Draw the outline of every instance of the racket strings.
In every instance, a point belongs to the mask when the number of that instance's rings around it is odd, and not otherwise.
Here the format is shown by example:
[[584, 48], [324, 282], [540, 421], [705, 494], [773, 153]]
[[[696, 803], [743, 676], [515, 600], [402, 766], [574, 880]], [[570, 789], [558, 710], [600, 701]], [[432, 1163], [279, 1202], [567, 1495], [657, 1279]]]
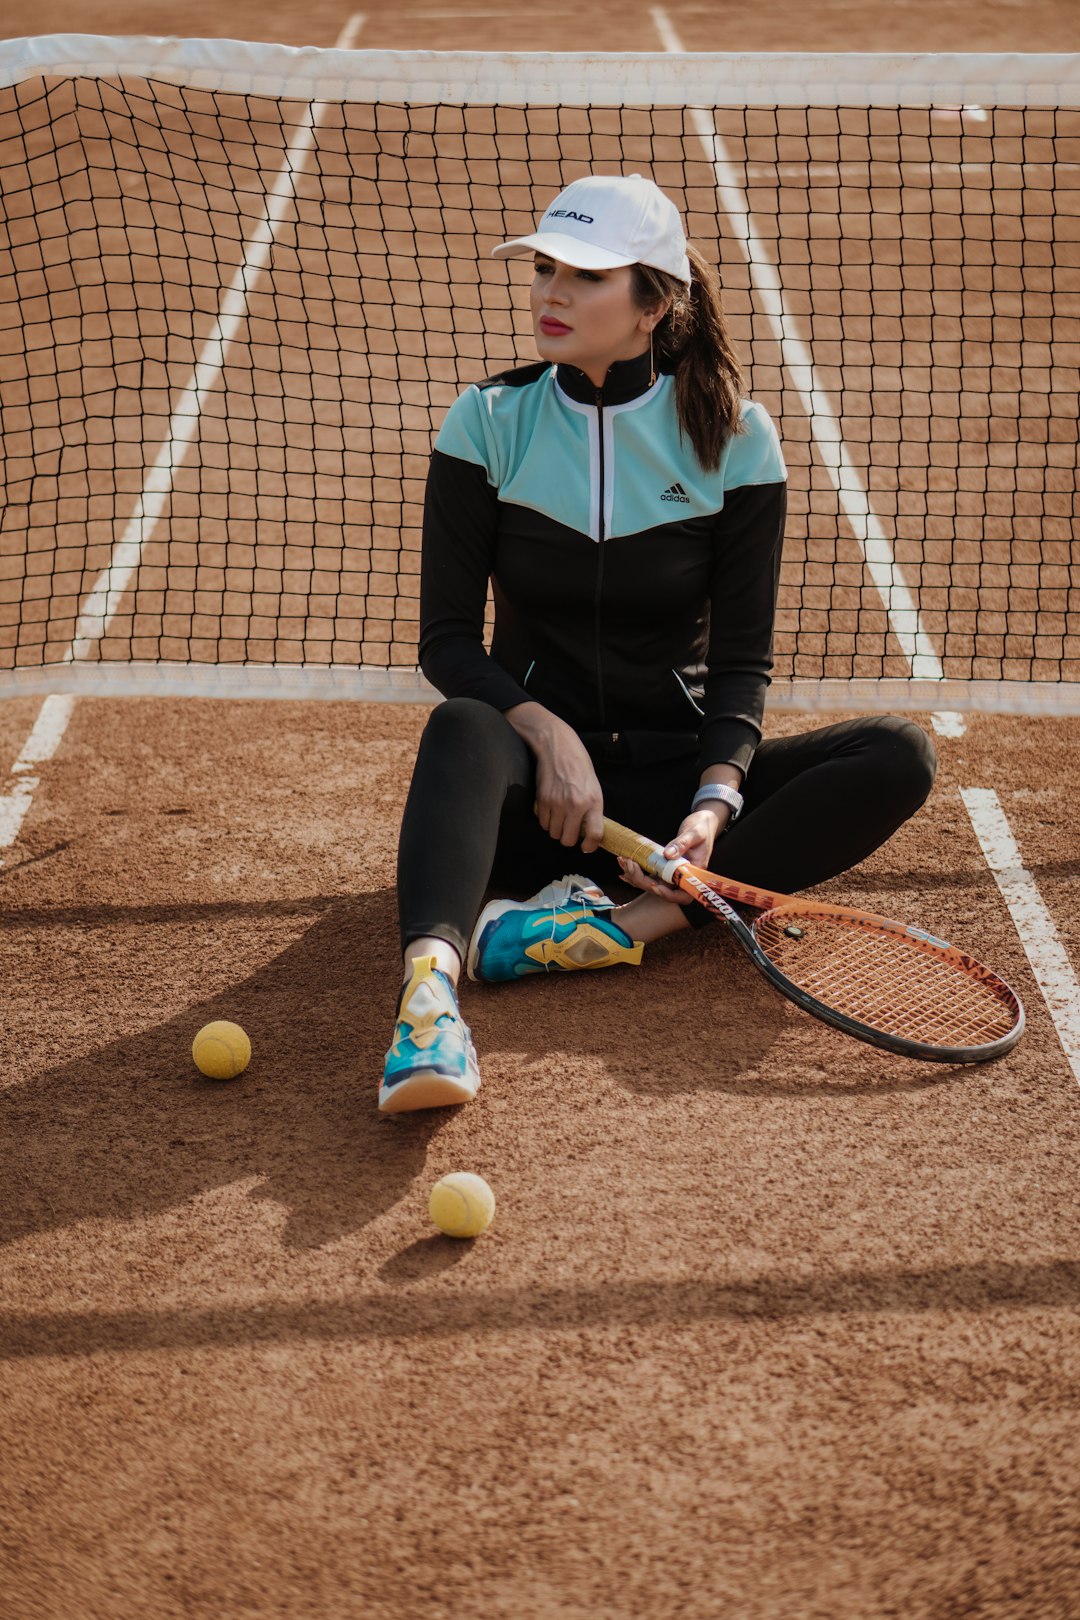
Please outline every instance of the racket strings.
[[997, 979], [980, 977], [901, 936], [835, 919], [803, 917], [786, 910], [762, 914], [753, 925], [753, 934], [768, 957], [791, 982], [826, 1005], [874, 1029], [925, 1044], [956, 1047], [981, 1046], [1002, 1038], [1016, 1025], [1017, 1008], [1009, 990]]

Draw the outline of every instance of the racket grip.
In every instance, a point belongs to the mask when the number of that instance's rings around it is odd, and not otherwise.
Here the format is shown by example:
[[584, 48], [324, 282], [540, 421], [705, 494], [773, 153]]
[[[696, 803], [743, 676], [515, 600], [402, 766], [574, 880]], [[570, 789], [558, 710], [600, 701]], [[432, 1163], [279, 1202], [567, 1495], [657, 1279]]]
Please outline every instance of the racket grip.
[[665, 857], [661, 846], [618, 823], [605, 817], [603, 821], [603, 832], [601, 838], [601, 846], [610, 853], [636, 861], [645, 870], [659, 877], [663, 876], [665, 868], [670, 864]]

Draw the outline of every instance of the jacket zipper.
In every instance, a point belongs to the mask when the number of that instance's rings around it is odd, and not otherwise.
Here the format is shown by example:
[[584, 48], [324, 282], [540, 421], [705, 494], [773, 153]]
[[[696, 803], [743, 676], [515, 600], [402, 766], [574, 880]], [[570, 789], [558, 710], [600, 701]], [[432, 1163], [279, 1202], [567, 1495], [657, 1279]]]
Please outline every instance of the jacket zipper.
[[596, 389], [599, 479], [598, 484], [598, 530], [596, 583], [594, 601], [595, 658], [598, 694], [598, 716], [600, 730], [606, 729], [606, 714], [601, 636], [601, 600], [603, 583], [605, 534], [604, 525], [605, 497], [605, 479], [604, 432], [602, 390]]

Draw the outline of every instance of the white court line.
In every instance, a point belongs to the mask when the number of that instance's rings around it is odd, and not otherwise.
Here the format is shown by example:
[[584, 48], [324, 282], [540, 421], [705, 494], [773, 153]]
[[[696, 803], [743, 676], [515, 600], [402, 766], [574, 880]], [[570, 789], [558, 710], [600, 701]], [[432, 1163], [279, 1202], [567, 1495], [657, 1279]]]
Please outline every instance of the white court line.
[[1075, 1078], [1080, 1082], [1080, 985], [1055, 927], [1031, 875], [1023, 866], [1022, 857], [995, 791], [983, 788], [961, 788], [961, 793], [986, 860], [1011, 915]]
[[[749, 207], [742, 176], [712, 118], [703, 108], [690, 108], [690, 118], [713, 169], [718, 197], [748, 264], [757, 306], [767, 318], [781, 352], [784, 369], [805, 410], [821, 464], [830, 476], [842, 508], [913, 678], [943, 680], [944, 672], [933, 641], [922, 624], [921, 617], [885, 530], [871, 505], [863, 477], [848, 455], [838, 418], [818, 378], [810, 345], [788, 332], [795, 323], [785, 305], [778, 267], [765, 245]], [[664, 8], [653, 7], [651, 14], [665, 51], [675, 54], [684, 52], [681, 41]], [[936, 731], [950, 737], [962, 736], [966, 728], [962, 716], [950, 712], [932, 716]]]
[[333, 48], [344, 50], [352, 49], [361, 31], [365, 21], [365, 14], [361, 12], [354, 13], [345, 25]]
[[17, 836], [40, 780], [33, 767], [53, 756], [65, 732], [75, 702], [73, 694], [53, 694], [44, 699], [35, 723], [12, 768], [8, 790], [0, 799], [0, 850], [10, 848]]
[[[167, 437], [147, 477], [136, 507], [107, 565], [89, 594], [64, 662], [84, 659], [107, 632], [172, 490], [174, 477], [199, 426], [202, 395], [213, 389], [221, 378], [227, 351], [247, 316], [247, 298], [260, 274], [266, 269], [275, 237], [295, 198], [296, 182], [312, 150], [322, 107], [313, 102], [286, 152], [280, 171], [266, 197], [263, 217], [257, 222], [245, 246], [244, 257], [221, 301], [213, 327], [200, 351], [195, 368], [172, 413]], [[355, 41], [364, 18], [359, 13], [347, 23], [338, 43]]]
[[[224, 369], [226, 353], [247, 314], [246, 300], [256, 279], [267, 266], [275, 237], [295, 196], [295, 184], [311, 152], [322, 107], [313, 102], [287, 150], [281, 168], [265, 200], [264, 213], [245, 245], [243, 261], [221, 299], [215, 323], [200, 350], [193, 372], [172, 413], [167, 436], [147, 476], [133, 514], [85, 602], [74, 637], [61, 662], [85, 660], [108, 630], [171, 493], [175, 473], [182, 463], [198, 428], [202, 396], [216, 386]], [[75, 704], [71, 694], [46, 697], [31, 732], [12, 768], [6, 790], [0, 798], [0, 860], [17, 838], [40, 780], [31, 767], [53, 756], [61, 742]], [[364, 24], [364, 13], [355, 13], [346, 24], [334, 48], [351, 50]]]

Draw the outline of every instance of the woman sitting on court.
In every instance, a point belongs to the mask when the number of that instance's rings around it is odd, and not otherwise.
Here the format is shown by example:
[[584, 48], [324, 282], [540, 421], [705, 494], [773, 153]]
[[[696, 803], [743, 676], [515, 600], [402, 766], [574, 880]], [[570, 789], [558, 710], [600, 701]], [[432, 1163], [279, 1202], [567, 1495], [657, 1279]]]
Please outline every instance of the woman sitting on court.
[[[435, 445], [427, 486], [422, 563], [420, 658], [425, 674], [449, 701], [434, 708], [421, 741], [400, 835], [398, 893], [405, 982], [378, 1102], [387, 1113], [468, 1101], [481, 1083], [474, 1049], [455, 996], [460, 969], [485, 982], [640, 962], [645, 944], [710, 920], [683, 895], [598, 849], [604, 813], [697, 863], [750, 883], [793, 892], [837, 875], [875, 850], [925, 801], [934, 775], [933, 747], [918, 726], [886, 716], [760, 742], [785, 515], [786, 471], [774, 425], [763, 408], [747, 399], [725, 325], [716, 275], [688, 244], [675, 205], [648, 179], [637, 175], [578, 179], [556, 198], [532, 235], [500, 245], [496, 255], [535, 255], [531, 309], [540, 361], [467, 388], [450, 409]], [[620, 876], [640, 894], [614, 905], [602, 889]], [[484, 649], [484, 621], [489, 579], [496, 607], [490, 651]], [[534, 897], [482, 906], [489, 885]], [[580, 874], [562, 877], [571, 848]]]

